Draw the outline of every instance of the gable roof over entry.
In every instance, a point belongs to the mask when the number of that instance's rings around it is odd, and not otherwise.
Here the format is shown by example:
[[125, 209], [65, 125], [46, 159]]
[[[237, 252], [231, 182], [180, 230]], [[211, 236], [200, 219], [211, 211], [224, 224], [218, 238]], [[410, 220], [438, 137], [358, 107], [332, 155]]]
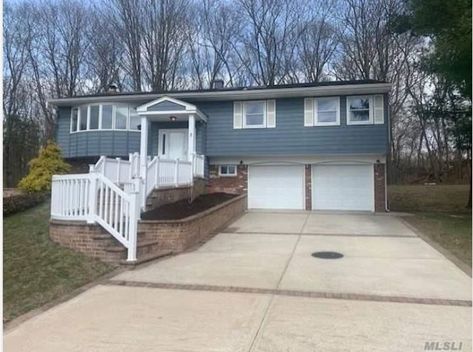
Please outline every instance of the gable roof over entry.
[[140, 106], [136, 108], [138, 114], [144, 116], [149, 116], [170, 115], [193, 114], [205, 121], [207, 120], [206, 116], [194, 105], [184, 101], [166, 96], [160, 98], [149, 102]]

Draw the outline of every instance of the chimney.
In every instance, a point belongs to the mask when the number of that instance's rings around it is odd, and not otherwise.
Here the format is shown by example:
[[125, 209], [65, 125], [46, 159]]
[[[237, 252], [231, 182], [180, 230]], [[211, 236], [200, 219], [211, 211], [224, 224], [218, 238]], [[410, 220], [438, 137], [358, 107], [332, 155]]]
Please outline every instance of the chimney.
[[107, 93], [111, 94], [115, 94], [119, 92], [118, 87], [116, 84], [112, 83], [110, 84], [109, 84], [108, 88]]
[[212, 81], [211, 86], [212, 89], [223, 89], [224, 87], [224, 81], [221, 79], [216, 79]]

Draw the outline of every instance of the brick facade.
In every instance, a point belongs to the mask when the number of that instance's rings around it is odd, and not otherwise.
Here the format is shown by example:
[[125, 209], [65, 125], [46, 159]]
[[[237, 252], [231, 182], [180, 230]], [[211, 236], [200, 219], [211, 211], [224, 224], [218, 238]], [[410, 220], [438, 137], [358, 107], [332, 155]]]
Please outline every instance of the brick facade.
[[237, 176], [219, 176], [218, 171], [218, 165], [209, 165], [209, 171], [208, 192], [213, 193], [220, 192], [238, 194], [246, 194], [247, 190], [247, 185], [248, 181], [247, 177], [248, 173], [248, 165], [237, 165]]
[[312, 172], [312, 168], [310, 164], [306, 164], [308, 165], [305, 165], [305, 209], [308, 210], [312, 210], [312, 176], [311, 178]]
[[385, 198], [386, 194], [385, 185], [386, 187], [385, 178], [385, 164], [377, 163], [374, 166], [374, 184], [375, 190], [374, 188], [375, 202], [375, 212], [385, 212], [386, 210], [385, 204], [386, 200]]
[[[179, 252], [197, 245], [211, 236], [244, 213], [247, 203], [245, 195], [241, 195], [199, 214], [184, 219], [171, 221], [139, 221], [138, 226], [137, 256], [138, 262], [146, 257], [150, 258], [163, 252]], [[49, 233], [51, 240], [63, 246], [109, 263], [122, 263], [126, 258], [126, 248], [120, 244], [111, 235], [98, 225], [88, 224], [84, 221], [72, 221], [50, 220]]]

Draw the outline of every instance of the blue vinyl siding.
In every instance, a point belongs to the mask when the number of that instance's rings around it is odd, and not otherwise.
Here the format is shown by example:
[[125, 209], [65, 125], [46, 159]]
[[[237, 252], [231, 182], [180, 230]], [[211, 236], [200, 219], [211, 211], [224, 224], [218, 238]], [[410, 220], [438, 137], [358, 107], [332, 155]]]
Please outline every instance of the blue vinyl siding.
[[388, 123], [387, 114], [385, 110], [385, 123], [377, 125], [346, 125], [346, 96], [341, 96], [340, 101], [340, 126], [304, 127], [304, 98], [298, 98], [276, 99], [276, 128], [260, 129], [233, 129], [233, 101], [202, 103], [198, 107], [208, 116], [206, 152], [206, 156], [256, 156], [275, 155], [288, 156], [292, 155], [329, 154], [386, 154], [388, 142]]
[[106, 155], [112, 157], [127, 157], [129, 153], [139, 152], [140, 146], [140, 133], [127, 131], [90, 131], [70, 133], [70, 108], [60, 108], [58, 111], [57, 138], [57, 142], [62, 149], [64, 158], [73, 158]]
[[[185, 100], [196, 105], [208, 118], [208, 122], [196, 121], [197, 153], [212, 157], [223, 156], [274, 156], [364, 154], [386, 154], [389, 146], [388, 133], [389, 122], [387, 97], [385, 94], [385, 123], [378, 125], [346, 125], [346, 96], [340, 97], [340, 126], [304, 127], [304, 98], [276, 99], [276, 128], [244, 129], [233, 129], [233, 101], [197, 102]], [[127, 131], [93, 131], [70, 133], [70, 108], [58, 108], [57, 140], [66, 158], [70, 158], [105, 155], [126, 157], [130, 153], [140, 151], [140, 133]], [[157, 155], [159, 128], [188, 128], [187, 120], [175, 122], [150, 122], [148, 149], [150, 155]]]
[[148, 108], [148, 111], [180, 111], [185, 110], [185, 106], [168, 101], [163, 101], [163, 102], [153, 105]]

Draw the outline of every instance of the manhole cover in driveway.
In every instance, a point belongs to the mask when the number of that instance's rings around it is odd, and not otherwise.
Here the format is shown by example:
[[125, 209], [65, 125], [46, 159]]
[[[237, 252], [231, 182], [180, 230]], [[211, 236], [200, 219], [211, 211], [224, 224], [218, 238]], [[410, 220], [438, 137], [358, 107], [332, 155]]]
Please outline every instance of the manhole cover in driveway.
[[337, 252], [327, 251], [322, 251], [320, 252], [316, 252], [312, 253], [312, 256], [316, 258], [327, 259], [338, 259], [343, 257], [343, 254]]

